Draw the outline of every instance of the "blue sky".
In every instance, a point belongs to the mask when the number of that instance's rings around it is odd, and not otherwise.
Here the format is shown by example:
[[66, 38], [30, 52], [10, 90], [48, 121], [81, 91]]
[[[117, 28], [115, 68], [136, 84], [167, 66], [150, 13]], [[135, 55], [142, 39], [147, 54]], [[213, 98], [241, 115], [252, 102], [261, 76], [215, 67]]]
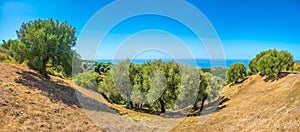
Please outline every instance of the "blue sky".
[[[206, 16], [213, 26], [218, 34], [223, 46], [226, 58], [231, 59], [250, 59], [263, 50], [274, 48], [281, 50], [287, 50], [293, 54], [296, 60], [300, 60], [300, 0], [206, 0], [187, 0], [193, 5], [201, 11]], [[1, 0], [0, 3], [1, 12], [0, 17], [0, 40], [16, 39], [16, 31], [23, 22], [40, 18], [43, 19], [53, 18], [62, 21], [66, 21], [77, 29], [76, 35], [79, 36], [81, 31], [89, 19], [99, 10], [113, 1], [107, 0], [14, 0]], [[164, 42], [162, 38], [159, 30], [166, 31], [181, 39], [196, 58], [207, 58], [208, 56], [202, 44], [197, 38], [193, 32], [183, 25], [171, 19], [159, 16], [151, 15], [145, 15], [128, 19], [114, 27], [103, 41], [104, 44], [96, 57], [103, 58], [111, 58], [121, 43], [134, 42], [134, 37], [141, 37], [141, 35], [134, 36], [137, 32], [146, 30], [143, 35], [152, 36], [143, 38], [150, 43], [155, 38]], [[160, 56], [166, 57], [156, 51], [152, 53], [139, 54], [140, 58]], [[180, 6], [178, 6], [178, 12], [180, 15]], [[130, 6], [130, 2], [128, 4], [124, 6]], [[148, 30], [149, 29], [159, 29], [157, 30]]]

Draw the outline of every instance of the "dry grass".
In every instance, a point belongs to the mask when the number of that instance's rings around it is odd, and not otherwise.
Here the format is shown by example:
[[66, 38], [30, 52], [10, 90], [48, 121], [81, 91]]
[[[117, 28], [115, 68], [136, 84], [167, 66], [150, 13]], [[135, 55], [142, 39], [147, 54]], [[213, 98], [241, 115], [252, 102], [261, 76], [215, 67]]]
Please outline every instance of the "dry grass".
[[72, 80], [65, 80], [52, 76], [50, 80], [44, 79], [38, 72], [31, 70], [26, 66], [22, 65], [0, 63], [0, 131], [93, 131], [159, 131], [166, 131], [172, 128], [178, 124], [178, 120], [168, 119], [164, 119], [158, 116], [133, 111], [126, 109], [121, 105], [116, 105], [108, 103], [100, 94], [80, 87], [74, 86]]
[[212, 115], [212, 118], [203, 125], [199, 124], [199, 118], [195, 117], [191, 118], [188, 118], [173, 130], [176, 131], [285, 131], [283, 130], [292, 131], [300, 131], [300, 79], [299, 75], [291, 74], [284, 78], [271, 82], [272, 81], [266, 82], [264, 80], [265, 78], [258, 75], [253, 76], [248, 79], [244, 82], [230, 87], [225, 88], [224, 97], [230, 99], [222, 105], [226, 106], [226, 107]]
[[[182, 119], [165, 118], [157, 116], [133, 111], [124, 108], [124, 106], [111, 104], [106, 101], [101, 95], [92, 91], [78, 87], [74, 87], [71, 80], [63, 80], [52, 76], [50, 81], [42, 78], [38, 72], [28, 69], [25, 65], [6, 64], [0, 63], [0, 131], [103, 131], [166, 131], [176, 126], [172, 131], [285, 131], [300, 131], [300, 75], [292, 74], [278, 80], [265, 82], [265, 78], [258, 75], [252, 76], [242, 83], [231, 86], [224, 89], [223, 98], [224, 102], [219, 107], [223, 108], [210, 116], [212, 117], [204, 124], [199, 124], [199, 117], [189, 117]], [[81, 104], [81, 101], [87, 101], [87, 104]]]
[[51, 77], [51, 80], [44, 80], [37, 72], [30, 70], [25, 66], [21, 65], [6, 64], [0, 63], [0, 125], [1, 131], [59, 131], [57, 130], [68, 131], [72, 130], [77, 131], [101, 131], [101, 129], [92, 122], [87, 117], [78, 104], [73, 88], [68, 85], [65, 81], [55, 77]]

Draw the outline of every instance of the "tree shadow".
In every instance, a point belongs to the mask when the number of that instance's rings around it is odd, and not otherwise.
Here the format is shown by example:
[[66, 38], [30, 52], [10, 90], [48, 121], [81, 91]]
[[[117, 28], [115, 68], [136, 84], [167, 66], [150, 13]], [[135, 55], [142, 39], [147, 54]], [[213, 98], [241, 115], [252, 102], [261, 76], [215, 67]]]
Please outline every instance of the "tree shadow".
[[208, 103], [204, 105], [204, 107], [202, 111], [198, 110], [188, 115], [189, 116], [202, 116], [211, 114], [215, 112], [217, 112], [227, 107], [227, 105], [223, 104], [230, 100], [231, 99], [221, 96], [223, 97], [221, 97], [218, 99], [211, 102], [208, 102]]
[[220, 100], [220, 101], [219, 105], [223, 105], [225, 103], [230, 100], [229, 98], [222, 96]]
[[21, 75], [21, 78], [15, 79], [15, 82], [32, 89], [36, 89], [41, 90], [43, 95], [47, 97], [53, 102], [62, 102], [67, 105], [71, 107], [77, 107], [95, 111], [99, 111], [111, 113], [115, 114], [119, 111], [111, 108], [105, 104], [94, 99], [67, 85], [64, 81], [60, 80], [57, 81], [49, 80], [45, 78], [41, 75], [33, 72], [25, 71], [21, 71], [23, 72], [15, 72], [20, 75]]
[[155, 115], [159, 115], [162, 113], [159, 111], [155, 111], [147, 109], [133, 107], [131, 110], [138, 112], [150, 114]]
[[241, 84], [249, 78], [250, 77], [245, 77], [245, 78], [239, 81], [229, 85], [229, 87], [235, 86], [236, 85]]
[[273, 78], [275, 77], [271, 77], [269, 76], [264, 79], [265, 82], [269, 82], [269, 81], [273, 82], [277, 80], [279, 80], [285, 77], [290, 74], [295, 74], [292, 72], [280, 72], [278, 76], [279, 77]]

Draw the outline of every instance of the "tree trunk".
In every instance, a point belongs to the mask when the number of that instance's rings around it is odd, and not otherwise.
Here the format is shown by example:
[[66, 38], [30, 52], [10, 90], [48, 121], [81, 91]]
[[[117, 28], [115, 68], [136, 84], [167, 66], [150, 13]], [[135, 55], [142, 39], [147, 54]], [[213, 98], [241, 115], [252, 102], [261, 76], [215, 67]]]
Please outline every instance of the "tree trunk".
[[198, 96], [195, 102], [191, 111], [195, 111], [199, 109], [198, 105], [197, 105], [200, 99], [199, 96]]
[[201, 104], [200, 111], [202, 111], [204, 107], [204, 102], [206, 101], [207, 97], [204, 97], [202, 100]]
[[43, 59], [42, 68], [40, 72], [46, 79], [50, 79], [50, 78], [47, 73], [46, 68], [46, 64], [47, 64], [49, 59], [48, 58], [44, 58], [46, 59]]
[[165, 105], [162, 99], [160, 97], [159, 101], [161, 106], [161, 113], [165, 113]]

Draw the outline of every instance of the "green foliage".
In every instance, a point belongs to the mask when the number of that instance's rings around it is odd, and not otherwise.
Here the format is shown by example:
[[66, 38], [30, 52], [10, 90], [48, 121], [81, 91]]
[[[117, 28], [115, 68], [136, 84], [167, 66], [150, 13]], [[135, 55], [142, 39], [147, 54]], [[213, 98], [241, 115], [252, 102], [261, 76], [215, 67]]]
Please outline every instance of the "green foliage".
[[97, 91], [98, 89], [96, 79], [97, 75], [98, 74], [92, 71], [87, 71], [85, 72], [84, 72], [75, 76], [73, 79], [75, 83], [79, 86], [90, 89]]
[[54, 76], [59, 77], [64, 79], [65, 78], [66, 78], [64, 74], [65, 73], [59, 72], [61, 70], [57, 70], [52, 68], [47, 68], [47, 73]]
[[243, 63], [237, 62], [239, 63], [236, 63], [230, 66], [228, 70], [227, 68], [226, 75], [226, 80], [227, 84], [231, 83], [235, 83], [238, 82], [246, 77], [247, 73], [246, 72], [246, 67]]
[[180, 101], [176, 104], [180, 110], [180, 108], [184, 108], [186, 107], [194, 104], [199, 94], [201, 95], [203, 93], [197, 92], [201, 90], [199, 89], [199, 85], [201, 81], [199, 77], [199, 73], [197, 70], [197, 69], [184, 65], [182, 65], [180, 71], [181, 69], [181, 84], [180, 93], [178, 96], [178, 101]]
[[225, 77], [226, 69], [227, 68], [221, 67], [214, 67], [212, 68], [201, 68], [201, 72], [202, 70], [205, 74], [205, 72], [213, 74], [215, 76], [222, 78], [224, 81], [226, 76]]
[[225, 80], [226, 74], [226, 68], [222, 67], [213, 67], [215, 68], [211, 68], [211, 73], [215, 76], [219, 77], [224, 80]]
[[51, 61], [51, 67], [62, 67], [63, 72], [67, 75], [71, 75], [72, 69], [72, 57], [74, 52], [72, 51], [71, 47], [75, 46], [75, 40], [76, 42], [75, 33], [75, 28], [69, 25], [65, 22], [61, 23], [59, 21], [55, 21], [51, 19], [47, 20], [42, 20], [38, 19], [40, 20], [31, 21], [27, 23], [23, 23], [21, 27], [17, 32], [18, 38], [21, 42], [13, 47], [10, 45], [14, 51], [23, 51], [24, 53], [15, 52], [18, 56], [18, 62], [23, 60], [19, 58], [27, 59], [29, 60], [28, 65], [32, 68], [38, 70], [47, 77], [46, 66]]
[[20, 41], [16, 40], [10, 40], [6, 43], [8, 43], [10, 47], [9, 48], [11, 55], [18, 63], [23, 63], [26, 59], [27, 58], [23, 56], [29, 56], [27, 55], [29, 50], [28, 49], [24, 43]]
[[211, 75], [210, 80], [208, 84], [207, 90], [206, 93], [207, 91], [207, 96], [211, 97], [207, 99], [210, 99], [207, 101], [213, 101], [211, 100], [215, 99], [219, 97], [219, 92], [224, 86], [224, 80], [221, 78], [217, 76], [212, 76]]
[[0, 45], [3, 49], [7, 49], [7, 51], [10, 47], [10, 45], [11, 43], [9, 42], [13, 40], [9, 40], [7, 43], [5, 40], [1, 40], [4, 42]]
[[112, 67], [112, 63], [108, 62], [109, 63], [101, 62], [96, 62], [95, 64], [94, 71], [100, 74], [102, 74], [106, 75], [108, 72]]
[[249, 64], [249, 67], [252, 74], [255, 74], [259, 72], [263, 75], [266, 75], [270, 77], [274, 78], [278, 77], [280, 72], [283, 71], [288, 71], [293, 69], [294, 65], [294, 59], [292, 55], [289, 52], [285, 51], [278, 51], [275, 49], [270, 49], [272, 50], [267, 50], [260, 53], [256, 55], [256, 57], [251, 60]]
[[173, 62], [163, 62], [160, 60], [149, 62], [139, 65], [131, 63], [128, 59], [112, 67], [102, 81], [99, 82], [99, 92], [106, 96], [109, 101], [113, 103], [131, 103], [135, 109], [147, 109], [153, 111], [159, 111], [164, 112], [168, 109], [178, 109], [193, 105], [197, 106], [199, 101], [201, 101], [209, 96], [217, 96], [219, 90], [223, 85], [223, 81], [220, 77], [215, 77], [210, 73], [204, 73], [198, 68], [194, 68]]
[[15, 60], [10, 56], [9, 51], [8, 49], [2, 47], [2, 44], [0, 47], [0, 62], [11, 63], [15, 63]]
[[300, 73], [300, 62], [298, 62], [294, 64], [294, 71], [299, 71]]
[[116, 88], [113, 82], [112, 74], [111, 71], [109, 71], [102, 81], [99, 84], [98, 91], [104, 95], [108, 100], [110, 102], [120, 104], [124, 104], [125, 102], [125, 100], [120, 94]]
[[83, 72], [82, 67], [83, 60], [82, 60], [80, 55], [76, 52], [74, 52], [73, 54], [73, 58], [72, 73], [73, 75], [72, 76], [78, 75], [78, 74]]
[[131, 62], [128, 60], [121, 62], [116, 65], [112, 67], [112, 72], [113, 82], [116, 88], [123, 97], [124, 98], [128, 101], [130, 102], [131, 93], [133, 89], [133, 86], [131, 81], [130, 83], [129, 74], [129, 66]]

